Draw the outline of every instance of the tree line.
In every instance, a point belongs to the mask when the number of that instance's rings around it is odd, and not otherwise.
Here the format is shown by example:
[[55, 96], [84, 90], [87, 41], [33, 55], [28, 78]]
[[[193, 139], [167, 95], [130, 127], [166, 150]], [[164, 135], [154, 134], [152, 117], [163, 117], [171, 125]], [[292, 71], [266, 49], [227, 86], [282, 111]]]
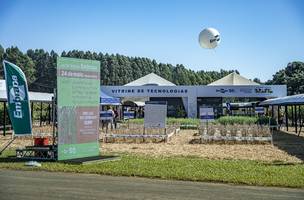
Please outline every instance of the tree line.
[[[67, 57], [88, 59], [99, 60], [101, 64], [100, 79], [102, 85], [123, 85], [139, 78], [152, 72], [172, 82], [177, 85], [206, 85], [227, 75], [233, 72], [240, 73], [236, 70], [204, 71], [205, 70], [195, 71], [187, 68], [181, 64], [174, 65], [166, 63], [160, 63], [152, 59], [140, 57], [132, 57], [116, 54], [105, 54], [88, 51], [84, 52], [84, 51], [73, 50], [68, 52], [64, 51], [60, 54], [53, 51], [53, 50], [49, 52], [42, 49], [28, 50], [24, 53], [17, 48], [19, 47], [11, 47], [4, 49], [0, 44], [0, 78], [3, 79], [3, 71], [2, 60], [5, 59], [19, 66], [24, 72], [27, 78], [30, 91], [51, 92], [56, 88], [56, 60], [58, 56]], [[304, 80], [304, 63], [300, 62], [291, 62], [285, 69], [281, 70], [274, 75], [272, 80], [267, 81], [266, 84], [288, 84], [288, 94], [304, 93], [304, 88], [303, 84], [295, 87], [297, 83], [301, 84]], [[256, 77], [253, 81], [260, 82]]]

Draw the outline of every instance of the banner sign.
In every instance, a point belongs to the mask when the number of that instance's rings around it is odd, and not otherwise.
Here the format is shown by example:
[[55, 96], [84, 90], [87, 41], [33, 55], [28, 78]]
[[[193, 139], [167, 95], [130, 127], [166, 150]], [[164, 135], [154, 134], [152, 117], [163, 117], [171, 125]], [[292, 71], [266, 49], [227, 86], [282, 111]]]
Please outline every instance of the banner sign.
[[113, 118], [113, 112], [111, 111], [100, 111], [100, 120], [112, 120]]
[[30, 108], [29, 101], [28, 88], [26, 78], [22, 70], [17, 66], [7, 61], [3, 61], [6, 85], [7, 97], [9, 115], [13, 128], [15, 135], [19, 136], [32, 134], [32, 126]]
[[144, 127], [147, 128], [166, 128], [167, 107], [167, 103], [165, 102], [159, 102], [147, 101], [149, 102], [145, 102], [145, 108], [144, 123]]
[[214, 121], [214, 111], [212, 107], [200, 107], [200, 118], [202, 122], [207, 122]]
[[99, 156], [99, 144], [98, 140], [99, 128], [99, 112], [100, 90], [100, 61], [77, 59], [72, 58], [58, 57], [57, 60], [57, 78], [58, 124], [58, 160], [63, 160], [86, 157], [95, 156]]
[[135, 112], [133, 111], [124, 111], [123, 113], [124, 119], [134, 119], [135, 115]]

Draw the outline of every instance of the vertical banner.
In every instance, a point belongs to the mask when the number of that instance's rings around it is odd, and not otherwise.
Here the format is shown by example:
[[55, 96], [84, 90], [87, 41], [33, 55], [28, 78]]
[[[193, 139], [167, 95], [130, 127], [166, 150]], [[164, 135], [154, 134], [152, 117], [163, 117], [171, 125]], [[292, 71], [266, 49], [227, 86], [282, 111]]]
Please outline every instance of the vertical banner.
[[9, 115], [13, 128], [15, 135], [19, 136], [32, 134], [32, 126], [30, 109], [28, 92], [28, 88], [26, 78], [22, 70], [17, 66], [7, 61], [3, 61], [6, 85], [7, 97]]
[[94, 156], [99, 156], [99, 144], [98, 140], [99, 128], [99, 112], [100, 90], [100, 61], [77, 59], [72, 58], [58, 57], [57, 60], [57, 79], [58, 123], [58, 160], [64, 160]]

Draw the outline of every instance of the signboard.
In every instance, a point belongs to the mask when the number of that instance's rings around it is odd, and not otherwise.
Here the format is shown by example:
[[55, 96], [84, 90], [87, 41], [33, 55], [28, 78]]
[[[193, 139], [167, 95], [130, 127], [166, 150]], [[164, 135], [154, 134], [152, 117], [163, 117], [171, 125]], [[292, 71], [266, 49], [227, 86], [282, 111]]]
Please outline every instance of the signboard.
[[0, 90], [2, 91], [6, 90], [6, 87], [5, 80], [0, 80]]
[[113, 118], [113, 112], [111, 111], [100, 111], [100, 120], [112, 120]]
[[4, 71], [6, 84], [7, 98], [9, 114], [10, 119], [14, 130], [14, 134], [19, 136], [32, 134], [32, 126], [30, 108], [29, 101], [28, 88], [26, 78], [22, 70], [17, 66], [7, 61], [3, 61]]
[[255, 107], [255, 113], [258, 114], [264, 114], [264, 107]]
[[167, 103], [165, 102], [156, 102], [150, 101], [145, 103], [145, 108], [144, 123], [144, 127], [147, 128], [165, 128], [166, 126], [167, 108]]
[[58, 57], [57, 62], [57, 80], [58, 122], [58, 160], [63, 160], [86, 157], [95, 156], [99, 156], [99, 145], [98, 141], [99, 125], [100, 72], [100, 62], [98, 61], [78, 59]]
[[102, 86], [101, 91], [113, 97], [192, 97], [242, 97], [268, 97], [266, 98], [275, 97], [282, 97], [287, 95], [287, 89], [286, 85], [258, 85], [238, 86], [240, 85], [232, 86], [176, 86], [162, 86], [147, 85], [143, 86]]
[[214, 109], [211, 107], [200, 107], [200, 118], [202, 122], [207, 122], [214, 121]]
[[134, 119], [135, 115], [135, 112], [133, 111], [124, 111], [123, 113], [124, 119]]

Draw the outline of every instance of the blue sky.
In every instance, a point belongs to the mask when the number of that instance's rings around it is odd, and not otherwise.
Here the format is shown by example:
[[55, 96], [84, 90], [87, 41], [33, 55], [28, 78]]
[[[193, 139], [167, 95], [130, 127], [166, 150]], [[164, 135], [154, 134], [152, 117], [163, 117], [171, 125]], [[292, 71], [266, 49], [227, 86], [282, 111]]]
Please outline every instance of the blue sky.
[[[175, 64], [182, 64], [191, 69], [198, 70], [236, 69], [247, 78], [257, 77], [264, 81], [270, 79], [275, 72], [283, 68], [291, 61], [304, 61], [304, 1], [298, 0], [255, 0], [239, 1], [233, 0], [203, 1], [143, 0], [139, 1], [133, 0], [110, 0], [106, 1], [100, 0], [75, 1], [62, 0], [25, 0], [21, 1], [7, 0], [0, 0], [0, 44], [6, 48], [14, 45], [25, 51], [30, 48], [34, 49], [39, 48], [58, 52], [76, 49], [85, 51], [89, 50], [104, 53], [117, 53], [129, 56], [147, 57], [161, 62]], [[207, 27], [213, 27], [219, 30], [221, 37], [221, 44], [214, 50], [202, 49], [198, 43], [198, 36], [201, 30]]]

